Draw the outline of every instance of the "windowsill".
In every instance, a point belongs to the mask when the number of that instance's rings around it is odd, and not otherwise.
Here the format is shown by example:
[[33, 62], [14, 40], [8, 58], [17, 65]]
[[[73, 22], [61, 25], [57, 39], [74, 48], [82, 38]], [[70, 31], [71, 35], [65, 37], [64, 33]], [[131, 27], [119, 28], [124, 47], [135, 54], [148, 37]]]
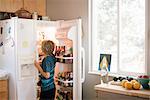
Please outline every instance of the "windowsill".
[[[144, 74], [134, 73], [135, 74], [123, 73], [124, 72], [120, 73], [110, 73], [109, 71], [108, 76], [115, 77], [122, 76], [120, 77], [125, 77], [129, 76], [134, 78], [138, 78], [136, 77]], [[100, 72], [96, 71], [89, 71], [88, 74], [95, 75], [99, 75], [100, 76], [101, 75]], [[146, 75], [145, 73], [144, 75]]]
[[[126, 75], [122, 75], [113, 73], [109, 73], [108, 76], [116, 77], [121, 76], [128, 76]], [[89, 71], [88, 74], [95, 75], [100, 75], [100, 72], [95, 72]]]
[[145, 98], [149, 98], [150, 100], [150, 90], [146, 90], [142, 89], [140, 90], [128, 90], [126, 89], [121, 86], [112, 85], [108, 84], [98, 84], [100, 85], [95, 85], [94, 89], [97, 91], [101, 91], [113, 93], [127, 95], [131, 96], [135, 96]]

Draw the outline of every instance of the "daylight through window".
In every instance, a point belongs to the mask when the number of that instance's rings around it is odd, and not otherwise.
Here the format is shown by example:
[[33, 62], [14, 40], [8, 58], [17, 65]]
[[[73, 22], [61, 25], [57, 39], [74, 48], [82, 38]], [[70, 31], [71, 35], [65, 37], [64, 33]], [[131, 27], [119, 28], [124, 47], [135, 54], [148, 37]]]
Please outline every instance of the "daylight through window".
[[145, 24], [146, 16], [145, 18], [146, 0], [91, 0], [91, 4], [90, 2], [91, 8], [91, 15], [90, 19], [91, 24], [90, 28], [91, 28], [90, 32], [90, 36], [91, 42], [90, 40], [91, 45], [91, 49], [90, 53], [91, 57], [90, 56], [91, 66], [90, 71], [94, 72], [98, 71], [99, 64], [100, 58], [100, 54], [111, 54], [111, 61], [110, 72], [115, 73], [146, 73], [146, 34], [147, 36], [145, 29], [146, 25]]

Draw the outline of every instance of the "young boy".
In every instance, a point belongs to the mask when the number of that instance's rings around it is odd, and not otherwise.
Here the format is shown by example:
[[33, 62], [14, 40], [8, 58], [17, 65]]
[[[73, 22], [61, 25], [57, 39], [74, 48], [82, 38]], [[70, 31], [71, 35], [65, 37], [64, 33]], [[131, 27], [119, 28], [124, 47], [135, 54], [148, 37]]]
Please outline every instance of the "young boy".
[[43, 53], [44, 53], [44, 57], [45, 56], [43, 60], [42, 59], [42, 63], [40, 66], [39, 62], [36, 61], [34, 62], [35, 66], [37, 69], [41, 74], [41, 89], [40, 100], [54, 100], [55, 98], [55, 88], [54, 77], [54, 73], [55, 69], [56, 59], [53, 53], [54, 49], [54, 43], [52, 41], [48, 40], [44, 41], [43, 40], [41, 48]]

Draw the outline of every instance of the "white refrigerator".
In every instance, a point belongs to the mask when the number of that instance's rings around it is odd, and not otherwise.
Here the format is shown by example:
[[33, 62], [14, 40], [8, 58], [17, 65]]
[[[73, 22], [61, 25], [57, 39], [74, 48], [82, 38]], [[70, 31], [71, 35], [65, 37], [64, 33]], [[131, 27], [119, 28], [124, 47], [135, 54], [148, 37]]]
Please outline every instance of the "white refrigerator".
[[[34, 59], [39, 60], [40, 45], [43, 40], [52, 40], [56, 44], [56, 48], [55, 53], [57, 59], [55, 71], [56, 96], [56, 99], [60, 99], [78, 100], [82, 100], [82, 84], [85, 79], [85, 72], [84, 49], [82, 48], [81, 41], [82, 32], [81, 25], [81, 19], [77, 19], [65, 21], [64, 20], [54, 21], [47, 21], [28, 19], [23, 19], [15, 17], [10, 19], [0, 21], [0, 33], [1, 31], [0, 38], [0, 68], [5, 69], [9, 74], [9, 100], [37, 100], [38, 91], [37, 85], [38, 77], [38, 73], [34, 66]], [[66, 80], [71, 78], [73, 80]]]

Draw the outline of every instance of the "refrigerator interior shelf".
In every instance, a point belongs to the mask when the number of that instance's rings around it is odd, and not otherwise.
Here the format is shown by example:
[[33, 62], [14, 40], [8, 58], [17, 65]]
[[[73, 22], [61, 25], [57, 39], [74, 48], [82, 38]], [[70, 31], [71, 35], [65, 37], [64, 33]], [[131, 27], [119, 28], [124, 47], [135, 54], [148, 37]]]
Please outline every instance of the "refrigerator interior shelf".
[[60, 79], [56, 78], [54, 79], [56, 80], [66, 84], [69, 83], [73, 83], [73, 80], [69, 81], [64, 81]]
[[63, 90], [72, 92], [73, 87], [66, 87], [58, 85], [55, 87], [58, 89], [63, 89]]
[[72, 65], [73, 63], [74, 62], [69, 62], [59, 61], [55, 61], [60, 64], [62, 64], [66, 65], [64, 64], [69, 65], [69, 64]]
[[66, 57], [56, 56], [56, 58], [63, 59], [73, 59], [73, 57]]

